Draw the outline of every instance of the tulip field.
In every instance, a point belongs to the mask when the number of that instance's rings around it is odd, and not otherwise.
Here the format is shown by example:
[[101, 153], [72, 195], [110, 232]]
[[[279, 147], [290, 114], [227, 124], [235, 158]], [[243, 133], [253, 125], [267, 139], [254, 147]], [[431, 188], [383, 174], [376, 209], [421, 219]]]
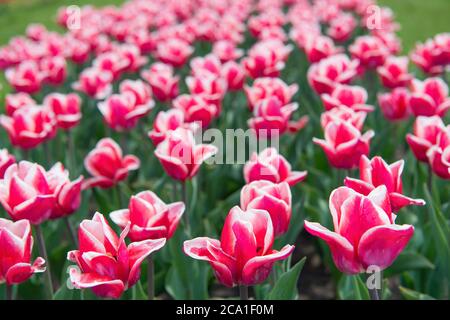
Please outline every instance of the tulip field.
[[[439, 0], [394, 2], [370, 0], [155, 0], [31, 1], [19, 22], [20, 0], [0, 1], [0, 79], [0, 300], [206, 300], [213, 299], [270, 300], [327, 299], [352, 300], [449, 300], [450, 291], [450, 24], [447, 20], [449, 2]], [[436, 13], [436, 18], [418, 15], [422, 12]]]

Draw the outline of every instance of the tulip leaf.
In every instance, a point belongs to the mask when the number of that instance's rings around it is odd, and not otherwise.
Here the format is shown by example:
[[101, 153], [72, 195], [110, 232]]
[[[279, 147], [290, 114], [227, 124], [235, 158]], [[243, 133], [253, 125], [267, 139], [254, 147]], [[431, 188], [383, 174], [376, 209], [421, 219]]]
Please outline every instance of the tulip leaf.
[[421, 254], [413, 252], [404, 252], [399, 255], [394, 263], [387, 269], [386, 269], [384, 273], [385, 277], [391, 277], [399, 274], [403, 272], [408, 271], [419, 269], [434, 269], [434, 264]]
[[297, 286], [298, 279], [307, 258], [305, 257], [301, 260], [293, 267], [288, 271], [282, 274], [272, 289], [269, 293], [267, 299], [270, 300], [291, 300], [295, 299], [298, 293]]
[[359, 275], [343, 275], [339, 282], [338, 289], [338, 294], [340, 299], [345, 300], [366, 300], [370, 299], [369, 293], [367, 288], [365, 284], [361, 279]]
[[132, 299], [135, 300], [147, 300], [148, 298], [142, 286], [141, 281], [138, 281], [132, 288]]
[[62, 283], [61, 287], [55, 292], [53, 296], [53, 300], [80, 300], [81, 298], [81, 290], [75, 289], [69, 289], [65, 283]]
[[422, 293], [400, 286], [399, 288], [400, 292], [405, 299], [408, 300], [434, 300], [436, 299], [426, 294]]

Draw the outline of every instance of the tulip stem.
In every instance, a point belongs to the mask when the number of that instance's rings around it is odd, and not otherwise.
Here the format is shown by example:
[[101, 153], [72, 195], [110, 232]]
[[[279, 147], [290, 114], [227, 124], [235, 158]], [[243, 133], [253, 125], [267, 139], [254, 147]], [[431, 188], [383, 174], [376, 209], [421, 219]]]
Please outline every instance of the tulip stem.
[[428, 165], [428, 177], [427, 181], [428, 189], [430, 192], [431, 194], [433, 191], [433, 173], [431, 165]]
[[154, 279], [154, 263], [153, 256], [151, 255], [149, 255], [147, 259], [148, 261], [147, 273], [148, 281], [148, 300], [154, 300], [155, 296]]
[[72, 241], [74, 246], [77, 247], [78, 247], [78, 243], [76, 235], [74, 230], [70, 222], [70, 220], [68, 216], [64, 217], [64, 219], [66, 226], [67, 230]]
[[37, 238], [38, 246], [40, 255], [45, 259], [46, 265], [46, 284], [48, 292], [48, 293], [51, 296], [48, 298], [52, 299], [53, 297], [53, 283], [51, 274], [50, 265], [48, 257], [44, 239], [41, 227], [40, 225], [35, 225], [36, 234]]
[[22, 152], [22, 160], [29, 161], [29, 150], [27, 149], [23, 149], [21, 150]]
[[68, 160], [69, 164], [69, 168], [72, 174], [76, 164], [75, 155], [74, 143], [73, 139], [73, 135], [70, 130], [66, 130], [67, 143], [68, 149], [68, 155], [69, 159]]
[[5, 296], [6, 300], [13, 300], [13, 286], [6, 283], [5, 284]]
[[183, 216], [184, 216], [184, 220], [187, 233], [190, 234], [190, 223], [188, 205], [187, 196], [187, 192], [186, 183], [184, 180], [182, 183], [181, 181], [182, 189], [182, 200], [185, 205], [186, 210]]
[[368, 289], [371, 300], [380, 300], [378, 289], [374, 288], [372, 289]]
[[240, 285], [239, 288], [240, 296], [240, 300], [248, 300], [249, 296], [248, 292], [249, 290], [248, 291], [248, 286], [242, 285]]

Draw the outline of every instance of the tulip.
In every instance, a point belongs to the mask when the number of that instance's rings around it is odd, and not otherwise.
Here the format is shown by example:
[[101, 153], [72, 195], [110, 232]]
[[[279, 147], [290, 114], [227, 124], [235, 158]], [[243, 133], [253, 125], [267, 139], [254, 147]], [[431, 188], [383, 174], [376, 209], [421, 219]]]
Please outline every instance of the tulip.
[[373, 106], [367, 105], [366, 102], [368, 98], [367, 90], [359, 86], [337, 85], [330, 94], [325, 93], [321, 95], [321, 99], [323, 103], [326, 110], [329, 110], [341, 106], [345, 106], [350, 108], [356, 111], [360, 111], [369, 112], [373, 111]]
[[254, 108], [258, 103], [261, 100], [269, 98], [273, 96], [279, 99], [282, 105], [285, 105], [290, 103], [293, 97], [298, 90], [298, 85], [296, 84], [288, 85], [278, 78], [257, 78], [253, 83], [252, 87], [245, 85], [244, 88], [250, 110], [253, 111]]
[[197, 75], [193, 77], [187, 77], [186, 81], [189, 91], [193, 95], [200, 95], [206, 102], [210, 104], [214, 104], [217, 108], [215, 116], [219, 116], [221, 109], [221, 102], [227, 90], [227, 84], [225, 80], [220, 77], [214, 75], [211, 73], [207, 72], [200, 75]]
[[31, 263], [31, 256], [33, 245], [33, 240], [30, 222], [27, 220], [21, 220], [14, 222], [0, 218], [0, 283], [6, 282], [7, 287], [8, 286], [19, 284], [27, 280], [35, 273], [40, 273], [45, 271], [45, 260], [40, 257], [36, 258], [34, 262]]
[[158, 145], [155, 151], [155, 155], [161, 163], [164, 169], [169, 176], [176, 180], [184, 181], [190, 179], [196, 175], [202, 163], [209, 158], [218, 152], [218, 150], [216, 146], [205, 144], [196, 144], [192, 130], [180, 127], [170, 132], [169, 132], [165, 140]]
[[140, 167], [140, 162], [138, 158], [133, 155], [127, 155], [123, 156], [122, 151], [118, 144], [109, 138], [103, 138], [98, 142], [96, 146], [86, 157], [84, 161], [84, 165], [86, 169], [93, 177], [85, 180], [83, 184], [83, 189], [85, 189], [97, 186], [104, 189], [109, 188], [115, 185], [119, 182], [127, 178], [129, 171], [136, 170]]
[[145, 83], [141, 80], [124, 80], [119, 87], [119, 91], [122, 95], [126, 92], [132, 93], [135, 97], [135, 104], [140, 106], [143, 105], [147, 105], [153, 107], [154, 104], [152, 100], [151, 88]]
[[117, 224], [120, 228], [125, 229], [130, 223], [130, 231], [128, 235], [132, 242], [150, 239], [157, 239], [164, 238], [168, 240], [172, 237], [176, 229], [185, 209], [185, 204], [181, 202], [177, 202], [169, 204], [164, 203], [156, 194], [150, 191], [143, 191], [131, 197], [128, 209], [119, 210], [111, 212], [110, 216], [114, 223]]
[[331, 94], [336, 86], [339, 84], [348, 84], [357, 74], [358, 60], [350, 60], [345, 54], [337, 54], [321, 60], [318, 63], [312, 64], [307, 73], [307, 78], [310, 85], [318, 94], [326, 93]]
[[147, 63], [148, 59], [147, 57], [141, 55], [140, 51], [138, 47], [132, 44], [123, 44], [118, 46], [116, 50], [119, 55], [124, 62], [125, 60], [125, 65], [123, 69], [124, 72], [129, 72], [133, 73], [137, 71], [144, 65]]
[[304, 180], [307, 175], [307, 171], [292, 171], [289, 162], [281, 155], [278, 152], [275, 148], [265, 148], [260, 154], [254, 153], [251, 155], [250, 159], [244, 166], [244, 177], [247, 184], [253, 181], [262, 180], [266, 180], [275, 183], [287, 182], [291, 186], [292, 186]]
[[431, 76], [439, 75], [443, 73], [445, 69], [443, 65], [439, 63], [439, 56], [441, 51], [438, 47], [436, 43], [433, 39], [429, 39], [424, 43], [418, 44], [414, 50], [411, 54], [411, 60], [425, 73]]
[[180, 39], [173, 38], [157, 44], [156, 55], [159, 60], [164, 63], [170, 64], [174, 67], [179, 67], [183, 66], [194, 51], [192, 47], [186, 42]]
[[427, 152], [427, 156], [430, 167], [432, 171], [442, 179], [450, 179], [450, 130], [446, 130], [445, 132], [440, 132], [437, 137], [437, 143], [430, 148]]
[[76, 94], [72, 93], [72, 94], [65, 95], [57, 93], [53, 93], [46, 96], [44, 100], [44, 105], [51, 109], [55, 115], [57, 126], [63, 129], [67, 130], [77, 125], [80, 121], [82, 116], [80, 108], [81, 106], [81, 101], [80, 97]]
[[112, 87], [111, 85], [113, 78], [111, 72], [95, 68], [89, 68], [83, 70], [80, 75], [78, 81], [73, 84], [74, 89], [84, 93], [89, 96], [96, 99], [103, 99], [110, 95], [112, 91]]
[[238, 63], [233, 61], [229, 61], [222, 66], [221, 73], [221, 77], [226, 80], [227, 85], [227, 89], [231, 91], [237, 91], [241, 90], [244, 86], [245, 78], [245, 71], [242, 66]]
[[327, 34], [334, 40], [338, 42], [344, 42], [348, 40], [357, 26], [357, 23], [355, 18], [352, 14], [348, 13], [342, 13], [330, 21], [330, 25], [328, 31], [327, 29]]
[[12, 116], [16, 110], [17, 110], [23, 107], [30, 106], [35, 106], [36, 102], [33, 100], [29, 94], [21, 92], [18, 92], [20, 93], [6, 95], [5, 102], [5, 109], [6, 113], [8, 116]]
[[408, 73], [408, 63], [409, 61], [407, 57], [396, 57], [392, 56], [388, 57], [383, 65], [377, 68], [377, 72], [380, 78], [383, 85], [387, 88], [392, 89], [400, 87], [407, 87], [411, 81], [413, 77], [412, 75]]
[[376, 188], [381, 185], [385, 186], [388, 193], [392, 211], [397, 212], [402, 208], [409, 205], [423, 205], [426, 203], [421, 199], [412, 199], [402, 194], [403, 187], [401, 177], [404, 166], [404, 160], [401, 160], [389, 165], [378, 155], [370, 160], [364, 155], [360, 158], [360, 179], [357, 179], [346, 177], [344, 182], [346, 186], [358, 192], [367, 196]]
[[441, 78], [429, 78], [422, 82], [415, 79], [412, 82], [412, 92], [410, 100], [410, 107], [415, 116], [430, 116], [437, 115], [441, 117], [444, 117], [446, 113], [450, 108], [450, 102], [448, 86]]
[[337, 122], [341, 121], [348, 122], [360, 131], [362, 130], [367, 114], [363, 111], [356, 111], [344, 105], [337, 107], [322, 113], [321, 118], [321, 125], [324, 130], [330, 122]]
[[178, 90], [179, 77], [174, 75], [173, 68], [169, 65], [163, 63], [157, 62], [151, 66], [149, 70], [146, 70], [141, 73], [142, 78], [150, 84], [152, 92], [157, 100], [164, 102], [169, 101], [173, 99], [178, 96], [179, 88]]
[[270, 97], [270, 98], [259, 101], [254, 110], [254, 117], [249, 120], [248, 123], [249, 127], [253, 129], [255, 133], [259, 138], [260, 136], [267, 137], [281, 135], [289, 129], [295, 132], [303, 128], [307, 122], [307, 117], [304, 116], [300, 124], [289, 121], [293, 113], [298, 107], [297, 103], [288, 104], [283, 106], [279, 100], [275, 97]]
[[111, 80], [117, 80], [129, 65], [129, 61], [126, 60], [117, 50], [111, 49], [111, 51], [108, 51], [97, 56], [93, 62], [93, 68], [113, 75]]
[[230, 61], [234, 61], [240, 58], [243, 54], [243, 50], [241, 49], [236, 48], [236, 46], [233, 42], [225, 40], [216, 41], [213, 45], [212, 51], [214, 55], [218, 57], [221, 61], [223, 63]]
[[371, 69], [376, 68], [383, 65], [390, 52], [384, 44], [379, 38], [372, 36], [359, 36], [355, 41], [349, 48], [350, 53], [354, 59], [358, 59], [362, 67]]
[[28, 60], [21, 62], [17, 67], [6, 69], [5, 76], [8, 82], [15, 90], [19, 92], [23, 92], [31, 94], [35, 94], [40, 90], [45, 76], [40, 70], [39, 67], [35, 61]]
[[12, 164], [16, 163], [16, 160], [14, 155], [10, 154], [8, 150], [5, 147], [4, 149], [0, 149], [0, 179], [3, 179], [6, 171]]
[[206, 73], [209, 73], [215, 76], [220, 76], [222, 65], [220, 59], [216, 56], [212, 54], [209, 54], [203, 57], [195, 57], [191, 60], [190, 65], [191, 73], [194, 77], [199, 75], [200, 77]]
[[291, 218], [292, 204], [292, 197], [288, 182], [282, 182], [278, 184], [265, 180], [258, 180], [250, 183], [242, 188], [241, 193], [241, 204], [240, 206], [244, 211], [252, 209], [266, 210], [269, 214], [272, 221], [275, 237], [279, 236], [287, 232]]
[[59, 56], [53, 57], [48, 57], [41, 60], [40, 65], [40, 70], [45, 76], [44, 80], [52, 85], [59, 85], [63, 84], [66, 79], [67, 75], [67, 66], [66, 61], [63, 57]]
[[201, 237], [185, 241], [183, 247], [184, 253], [193, 258], [209, 262], [218, 280], [223, 284], [229, 287], [236, 285], [246, 286], [258, 284], [262, 282], [268, 277], [273, 265], [276, 261], [285, 259], [293, 252], [294, 246], [286, 245], [279, 251], [273, 249], [274, 233], [270, 216], [268, 212], [264, 210], [251, 209], [244, 211], [235, 205], [230, 211], [225, 221], [220, 240], [213, 239], [205, 237]]
[[428, 162], [427, 152], [432, 146], [437, 144], [439, 135], [443, 132], [450, 132], [450, 126], [445, 126], [442, 120], [439, 116], [435, 116], [429, 117], [420, 116], [416, 118], [413, 129], [413, 134], [407, 134], [406, 139], [410, 147], [416, 158], [420, 161], [424, 162]]
[[356, 274], [364, 272], [369, 266], [376, 266], [382, 270], [390, 266], [405, 247], [414, 233], [414, 227], [410, 225], [395, 225], [395, 216], [390, 209], [389, 196], [385, 186], [381, 185], [365, 196], [345, 187], [341, 187], [333, 191], [330, 196], [329, 205], [334, 227], [334, 231], [329, 230], [318, 223], [305, 221], [305, 228], [312, 236], [317, 236], [326, 242], [330, 248], [335, 265], [342, 272], [348, 274]]
[[391, 92], [380, 94], [378, 94], [378, 102], [381, 110], [385, 118], [391, 121], [398, 121], [406, 119], [410, 116], [411, 112], [410, 113], [409, 103], [410, 95], [407, 89], [401, 88], [396, 88]]
[[56, 120], [52, 111], [48, 108], [36, 106], [27, 106], [19, 109], [10, 117], [3, 115], [0, 116], [0, 125], [5, 128], [9, 136], [9, 138], [12, 144], [23, 149], [31, 149], [53, 137], [56, 133]]
[[185, 121], [192, 123], [198, 122], [202, 128], [208, 127], [217, 114], [217, 107], [215, 104], [209, 103], [201, 96], [184, 94], [177, 97], [173, 102], [173, 106], [176, 110], [180, 110], [183, 112]]
[[54, 207], [55, 197], [50, 188], [48, 179], [47, 179], [45, 170], [40, 165], [26, 161], [21, 162], [10, 165], [6, 171], [2, 180], [0, 180], [0, 202], [6, 211], [14, 221], [24, 219], [28, 219], [31, 223], [36, 225], [41, 223], [49, 218]]
[[306, 42], [304, 47], [307, 58], [310, 63], [315, 63], [319, 61], [332, 55], [337, 54], [340, 50], [334, 46], [333, 40], [328, 37], [324, 36], [310, 36]]
[[335, 121], [330, 123], [324, 128], [325, 136], [325, 140], [313, 138], [313, 142], [323, 148], [330, 164], [334, 167], [342, 169], [351, 169], [357, 166], [362, 155], [368, 155], [370, 146], [370, 139], [374, 136], [374, 132], [370, 130], [363, 134], [356, 128], [348, 122], [340, 121]]
[[102, 297], [119, 298], [124, 291], [136, 284], [140, 277], [140, 266], [146, 257], [163, 247], [165, 243], [166, 239], [148, 240], [131, 243], [127, 246], [124, 240], [129, 231], [129, 227], [125, 228], [121, 233], [120, 238], [115, 234], [102, 214], [97, 212], [91, 220], [83, 220], [80, 225], [78, 233], [79, 246], [78, 250], [70, 251], [67, 256], [68, 260], [77, 264], [77, 267], [70, 267], [69, 272], [70, 280], [76, 289], [85, 289], [90, 288], [95, 295]]

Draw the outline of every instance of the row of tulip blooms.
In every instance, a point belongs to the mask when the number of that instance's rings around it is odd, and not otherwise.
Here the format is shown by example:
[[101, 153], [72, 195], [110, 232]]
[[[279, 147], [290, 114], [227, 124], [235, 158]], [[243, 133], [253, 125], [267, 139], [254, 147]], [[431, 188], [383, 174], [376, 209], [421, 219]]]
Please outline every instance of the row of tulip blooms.
[[[0, 125], [6, 130], [12, 146], [23, 150], [20, 161], [5, 148], [0, 153], [0, 203], [13, 221], [0, 218], [0, 283], [5, 281], [8, 299], [14, 295], [11, 286], [27, 281], [32, 274], [45, 271], [49, 299], [53, 296], [54, 284], [41, 225], [52, 219], [64, 219], [77, 250], [70, 251], [66, 258], [75, 264], [69, 271], [70, 282], [77, 289], [90, 289], [100, 297], [120, 298], [125, 291], [139, 283], [141, 264], [147, 261], [148, 298], [155, 297], [154, 261], [158, 251], [174, 236], [181, 222], [185, 236], [194, 237], [186, 192], [186, 183], [199, 174], [201, 165], [219, 151], [215, 145], [198, 143], [194, 137], [196, 131], [225, 121], [223, 114], [235, 112], [225, 101], [229, 94], [244, 91], [252, 115], [246, 124], [259, 139], [289, 134], [296, 135], [315, 119], [315, 110], [294, 120], [298, 105], [293, 98], [300, 88], [306, 105], [313, 105], [317, 97], [302, 86], [287, 83], [280, 78], [293, 49], [284, 28], [290, 23], [290, 37], [311, 64], [305, 76], [312, 91], [318, 95], [325, 109], [319, 118], [325, 139], [313, 138], [314, 143], [322, 148], [332, 168], [350, 170], [359, 166], [359, 180], [349, 174], [331, 193], [329, 203], [334, 232], [316, 222], [304, 221], [305, 230], [328, 243], [335, 266], [344, 274], [361, 274], [372, 264], [383, 270], [391, 266], [413, 236], [414, 228], [411, 224], [395, 224], [398, 210], [411, 205], [425, 205], [425, 201], [404, 195], [402, 185], [403, 159], [389, 164], [379, 156], [368, 159], [374, 130], [363, 131], [366, 118], [377, 111], [373, 104], [377, 102], [385, 118], [396, 122], [415, 116], [414, 131], [405, 138], [417, 160], [427, 163], [434, 174], [450, 180], [450, 128], [443, 120], [450, 106], [448, 86], [441, 77], [450, 61], [450, 35], [442, 34], [416, 48], [410, 59], [430, 76], [422, 82], [408, 72], [408, 57], [398, 57], [400, 49], [395, 33], [397, 27], [389, 8], [380, 10], [382, 28], [368, 29], [370, 0], [324, 0], [311, 2], [299, 0], [226, 1], [214, 3], [192, 0], [176, 2], [132, 0], [119, 7], [94, 8], [86, 7], [80, 11], [82, 28], [70, 29], [71, 17], [63, 8], [58, 15], [58, 22], [69, 30], [64, 34], [49, 31], [41, 25], [30, 25], [26, 37], [17, 37], [0, 50], [0, 67], [4, 68], [7, 81], [16, 92], [5, 97], [5, 115], [0, 115]], [[248, 298], [248, 287], [263, 283], [268, 277], [276, 261], [287, 259], [294, 252], [294, 245], [286, 244], [278, 249], [276, 240], [289, 230], [293, 207], [292, 189], [306, 178], [308, 172], [293, 170], [289, 161], [274, 148], [268, 148], [252, 154], [242, 170], [246, 185], [240, 190], [240, 205], [228, 207], [219, 240], [206, 237], [188, 239], [178, 246], [188, 257], [209, 262], [218, 281], [228, 287], [241, 286], [241, 298]], [[127, 154], [128, 132], [135, 132], [153, 109], [158, 111], [147, 134], [165, 174], [182, 185], [183, 197], [167, 204], [154, 192], [146, 190], [130, 197], [127, 208], [108, 212], [108, 216], [122, 230], [119, 236], [100, 212], [80, 222], [76, 235], [69, 217], [81, 207], [83, 189], [113, 189], [146, 163], [135, 155]], [[124, 140], [119, 144], [110, 138], [102, 138], [84, 158], [84, 166], [90, 177], [70, 178], [77, 170], [71, 131], [95, 118], [95, 105], [99, 110], [111, 136], [118, 132]], [[48, 170], [32, 160], [31, 150], [46, 146], [58, 136], [58, 130], [63, 130], [68, 140], [68, 170], [59, 161]], [[352, 84], [365, 77], [377, 77], [387, 91], [375, 97], [376, 89]], [[199, 43], [212, 43], [212, 52], [188, 60]], [[32, 261], [33, 239], [30, 225], [34, 228], [41, 257]], [[185, 77], [188, 93], [180, 94], [183, 89], [180, 75]], [[353, 38], [359, 28], [368, 34]], [[83, 128], [88, 131], [97, 124], [92, 122]], [[322, 34], [322, 25], [328, 26], [327, 35]], [[247, 28], [254, 43], [249, 44]], [[149, 65], [149, 56], [157, 61]], [[69, 93], [55, 93], [58, 88]], [[161, 111], [164, 104], [172, 107]]]

